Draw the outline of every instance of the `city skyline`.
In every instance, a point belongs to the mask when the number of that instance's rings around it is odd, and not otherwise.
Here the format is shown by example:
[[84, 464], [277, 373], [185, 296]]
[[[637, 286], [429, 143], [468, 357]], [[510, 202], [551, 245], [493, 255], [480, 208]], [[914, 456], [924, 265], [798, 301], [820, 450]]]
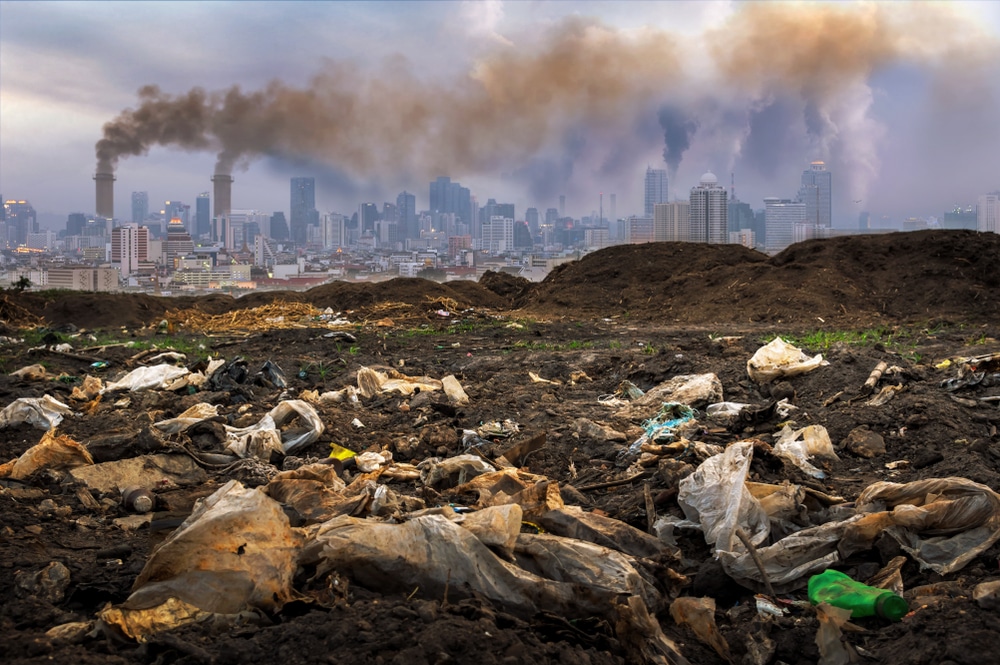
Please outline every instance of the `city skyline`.
[[[667, 169], [671, 201], [696, 186], [701, 173], [712, 170], [726, 188], [736, 172], [736, 198], [762, 209], [764, 197], [795, 198], [803, 171], [815, 160], [826, 161], [834, 175], [833, 226], [852, 227], [862, 209], [879, 216], [937, 215], [1000, 187], [1000, 129], [993, 119], [1000, 111], [1000, 9], [995, 2], [943, 6], [767, 3], [368, 3], [252, 4], [248, 12], [220, 2], [198, 5], [0, 2], [0, 196], [33, 201], [45, 228], [58, 228], [70, 212], [94, 212], [95, 147], [105, 125], [146, 100], [171, 106], [200, 88], [207, 95], [239, 89], [240, 100], [309, 101], [328, 112], [334, 93], [349, 92], [372, 118], [351, 116], [344, 130], [358, 137], [357, 145], [312, 131], [305, 134], [334, 157], [321, 159], [289, 129], [273, 143], [246, 145], [218, 132], [193, 137], [205, 147], [153, 141], [146, 154], [122, 154], [115, 166], [115, 216], [131, 219], [131, 191], [149, 191], [150, 203], [177, 198], [189, 204], [205, 190], [224, 156], [233, 157], [233, 207], [288, 213], [288, 178], [302, 175], [316, 178], [316, 208], [348, 214], [362, 201], [392, 202], [401, 191], [416, 192], [416, 209], [428, 209], [425, 183], [444, 175], [462, 183], [479, 200], [513, 201], [517, 210], [553, 208], [564, 194], [569, 216], [583, 217], [598, 209], [600, 193], [616, 193], [618, 216], [643, 213], [642, 174], [646, 166]], [[766, 25], [784, 45], [783, 54], [757, 54], [751, 46]], [[373, 57], [363, 36], [377, 29], [395, 45]], [[418, 111], [443, 112], [437, 97], [476, 115], [421, 118]], [[177, 13], [186, 30], [158, 40], [166, 12]], [[582, 70], [552, 70], [553, 59], [568, 49]], [[293, 25], [306, 32], [288, 48], [271, 53], [260, 44], [283, 45]], [[427, 47], [436, 38], [449, 42], [449, 56]], [[810, 20], [824, 18], [825, 34], [810, 32]], [[337, 122], [321, 113], [319, 129]], [[396, 124], [407, 131], [383, 138]], [[456, 142], [469, 145], [469, 155], [455, 149]], [[849, 44], [850, 58], [835, 46]], [[324, 29], [334, 38], [318, 40]]]

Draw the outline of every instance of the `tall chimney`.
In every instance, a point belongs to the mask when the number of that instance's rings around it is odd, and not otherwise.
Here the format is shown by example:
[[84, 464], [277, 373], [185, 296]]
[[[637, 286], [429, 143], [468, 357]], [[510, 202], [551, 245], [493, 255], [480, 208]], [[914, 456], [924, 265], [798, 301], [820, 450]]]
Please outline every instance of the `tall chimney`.
[[232, 210], [231, 195], [232, 184], [234, 180], [231, 175], [216, 174], [211, 179], [214, 185], [213, 217], [219, 217], [227, 214]]
[[116, 178], [113, 173], [101, 172], [95, 174], [94, 178], [96, 185], [96, 213], [97, 217], [114, 218], [114, 182]]

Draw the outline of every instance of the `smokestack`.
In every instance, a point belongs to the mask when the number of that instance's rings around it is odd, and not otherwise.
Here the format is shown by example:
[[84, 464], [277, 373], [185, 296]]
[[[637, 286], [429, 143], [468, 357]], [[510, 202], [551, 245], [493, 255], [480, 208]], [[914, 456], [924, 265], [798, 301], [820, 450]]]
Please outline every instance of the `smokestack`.
[[97, 172], [94, 177], [96, 185], [96, 213], [97, 217], [114, 218], [114, 182], [116, 178], [113, 173], [107, 172]]
[[232, 210], [231, 197], [231, 190], [234, 179], [231, 175], [216, 174], [211, 179], [214, 185], [213, 217], [219, 217], [227, 214]]

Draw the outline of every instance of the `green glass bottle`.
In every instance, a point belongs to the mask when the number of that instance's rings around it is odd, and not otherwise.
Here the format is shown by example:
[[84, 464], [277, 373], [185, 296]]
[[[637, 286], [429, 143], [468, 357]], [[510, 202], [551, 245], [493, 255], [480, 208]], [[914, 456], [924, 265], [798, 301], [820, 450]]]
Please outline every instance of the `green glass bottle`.
[[906, 600], [887, 589], [874, 588], [854, 580], [843, 573], [831, 569], [810, 578], [808, 584], [808, 596], [811, 603], [817, 605], [825, 602], [835, 607], [852, 610], [851, 618], [859, 618], [871, 616], [878, 616], [895, 621], [899, 620], [909, 611]]

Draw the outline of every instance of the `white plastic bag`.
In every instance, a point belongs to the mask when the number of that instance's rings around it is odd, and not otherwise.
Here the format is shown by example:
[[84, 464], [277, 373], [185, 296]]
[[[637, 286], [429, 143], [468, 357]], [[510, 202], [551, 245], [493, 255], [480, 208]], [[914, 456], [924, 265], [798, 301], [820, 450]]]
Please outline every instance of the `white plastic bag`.
[[62, 422], [64, 416], [70, 415], [74, 412], [66, 405], [49, 395], [45, 395], [41, 397], [19, 398], [0, 411], [0, 429], [26, 422], [37, 428], [47, 430], [57, 426]]
[[107, 383], [101, 393], [127, 390], [133, 392], [156, 389], [165, 389], [178, 379], [191, 373], [187, 368], [172, 365], [163, 364], [159, 365], [140, 367], [127, 374], [118, 381]]
[[787, 424], [782, 430], [778, 439], [773, 448], [774, 454], [797, 467], [807, 474], [818, 479], [826, 478], [825, 472], [815, 466], [810, 462], [810, 458], [817, 458], [821, 460], [830, 462], [839, 461], [827, 431], [822, 425], [814, 425], [793, 431]]
[[780, 337], [776, 337], [770, 343], [758, 349], [747, 363], [747, 372], [750, 378], [758, 383], [772, 381], [778, 378], [799, 375], [829, 364], [820, 353], [811, 358], [795, 346], [787, 343]]

